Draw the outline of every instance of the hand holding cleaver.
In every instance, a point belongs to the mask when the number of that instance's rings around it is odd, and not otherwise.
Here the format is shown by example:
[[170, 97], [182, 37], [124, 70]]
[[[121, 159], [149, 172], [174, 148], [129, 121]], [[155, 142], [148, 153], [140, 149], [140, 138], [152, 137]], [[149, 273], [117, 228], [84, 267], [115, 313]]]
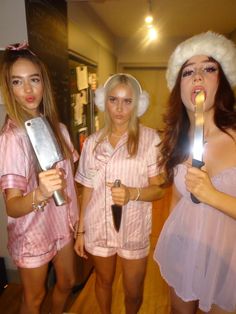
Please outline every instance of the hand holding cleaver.
[[[61, 152], [58, 144], [50, 125], [45, 117], [37, 117], [26, 121], [25, 124], [26, 130], [31, 143], [39, 163], [41, 168], [45, 171], [51, 169], [59, 161], [63, 160], [63, 156]], [[54, 191], [53, 196], [56, 206], [64, 205], [65, 201], [61, 191], [57, 190], [59, 191]]]
[[[202, 91], [198, 92], [195, 98], [195, 128], [194, 133], [193, 152], [192, 166], [200, 169], [204, 164], [203, 159], [204, 138], [204, 111], [203, 107], [205, 100], [205, 96], [204, 91], [200, 90]], [[194, 203], [200, 203], [200, 201], [192, 194], [191, 193], [191, 198]]]

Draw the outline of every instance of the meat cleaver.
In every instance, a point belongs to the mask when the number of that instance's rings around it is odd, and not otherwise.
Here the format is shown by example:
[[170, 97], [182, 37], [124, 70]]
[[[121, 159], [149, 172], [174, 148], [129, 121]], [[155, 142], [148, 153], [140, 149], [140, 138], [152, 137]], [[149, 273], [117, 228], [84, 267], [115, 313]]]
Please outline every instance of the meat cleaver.
[[[48, 170], [54, 167], [56, 163], [64, 159], [56, 139], [49, 123], [45, 117], [37, 117], [26, 121], [25, 124], [26, 130], [31, 143], [39, 163], [43, 171]], [[53, 193], [53, 196], [56, 206], [64, 205], [65, 201], [62, 192], [59, 190]]]
[[[204, 111], [203, 107], [205, 100], [205, 96], [204, 91], [199, 91], [201, 92], [198, 92], [195, 98], [195, 125], [194, 136], [193, 147], [192, 156], [193, 154], [192, 162], [192, 166], [200, 169], [204, 164], [203, 159], [204, 138]], [[197, 204], [201, 202], [192, 194], [191, 193], [191, 198], [193, 202]]]

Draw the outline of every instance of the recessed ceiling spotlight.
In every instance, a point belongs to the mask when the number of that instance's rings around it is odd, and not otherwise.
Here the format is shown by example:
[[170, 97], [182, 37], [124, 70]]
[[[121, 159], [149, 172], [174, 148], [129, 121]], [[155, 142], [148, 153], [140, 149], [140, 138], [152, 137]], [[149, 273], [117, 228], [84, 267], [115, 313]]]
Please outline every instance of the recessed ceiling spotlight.
[[152, 41], [156, 39], [157, 39], [158, 35], [156, 28], [152, 26], [152, 28], [151, 26], [148, 30], [148, 36], [150, 41]]
[[152, 14], [151, 16], [150, 14], [146, 16], [145, 21], [147, 24], [151, 24], [153, 21], [153, 19]]

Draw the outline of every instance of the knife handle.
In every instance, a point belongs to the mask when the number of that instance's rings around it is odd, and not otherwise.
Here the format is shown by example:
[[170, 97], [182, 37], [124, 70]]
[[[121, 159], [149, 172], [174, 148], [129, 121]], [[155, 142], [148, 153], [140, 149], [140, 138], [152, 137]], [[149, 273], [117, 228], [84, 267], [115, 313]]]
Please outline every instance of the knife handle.
[[[205, 163], [202, 161], [198, 161], [200, 160], [193, 159], [192, 162], [192, 166], [197, 168], [200, 169], [201, 169], [201, 168]], [[200, 202], [191, 192], [191, 198], [192, 202], [196, 203], [197, 204], [201, 203]]]
[[56, 190], [58, 191], [54, 191], [53, 196], [54, 201], [56, 205], [56, 206], [60, 206], [66, 203], [66, 202], [62, 193], [60, 190]]

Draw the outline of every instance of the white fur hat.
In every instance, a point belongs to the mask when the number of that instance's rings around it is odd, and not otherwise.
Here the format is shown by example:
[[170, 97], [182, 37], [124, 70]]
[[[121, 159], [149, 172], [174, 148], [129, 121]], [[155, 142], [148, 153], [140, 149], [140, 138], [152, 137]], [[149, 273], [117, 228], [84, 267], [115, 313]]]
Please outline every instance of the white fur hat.
[[221, 66], [229, 82], [232, 87], [236, 85], [236, 47], [234, 43], [230, 40], [220, 34], [215, 33], [210, 31], [203, 33], [199, 34], [192, 37], [179, 44], [172, 54], [169, 60], [168, 64], [168, 68], [166, 74], [167, 84], [169, 89], [172, 90], [174, 86], [180, 69], [184, 63], [192, 57], [198, 55], [205, 55], [214, 58]]
[[96, 89], [95, 94], [95, 103], [96, 105], [100, 111], [104, 111], [105, 109], [105, 90], [108, 83], [114, 78], [118, 76], [122, 76], [123, 75], [133, 80], [138, 87], [140, 93], [138, 101], [137, 116], [139, 117], [143, 115], [146, 111], [149, 105], [149, 96], [147, 92], [142, 90], [141, 86], [137, 79], [131, 75], [126, 73], [117, 73], [119, 74], [115, 74], [108, 78], [103, 87], [100, 87]]

